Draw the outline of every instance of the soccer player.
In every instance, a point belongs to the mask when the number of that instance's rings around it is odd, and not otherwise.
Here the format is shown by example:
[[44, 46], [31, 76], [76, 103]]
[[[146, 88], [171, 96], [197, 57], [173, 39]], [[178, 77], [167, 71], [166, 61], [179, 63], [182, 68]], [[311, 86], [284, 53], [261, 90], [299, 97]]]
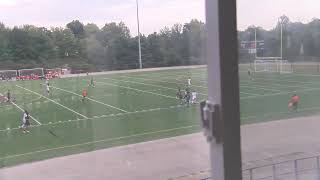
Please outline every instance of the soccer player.
[[191, 77], [189, 77], [187, 81], [189, 87], [190, 85], [191, 87]]
[[85, 88], [82, 93], [82, 97], [83, 95], [82, 101], [84, 101], [88, 94], [87, 90]]
[[50, 87], [49, 83], [47, 84], [46, 85], [46, 92], [48, 96], [50, 93]]
[[190, 91], [186, 91], [185, 95], [185, 99], [188, 106], [190, 105], [191, 95]]
[[183, 94], [180, 88], [178, 88], [178, 91], [176, 95], [177, 99], [181, 100], [180, 101], [181, 104], [183, 101]]
[[49, 85], [49, 81], [50, 80], [46, 79], [45, 84], [48, 85]]
[[90, 84], [89, 86], [94, 87], [95, 87], [94, 81], [93, 77], [91, 77]]
[[299, 96], [295, 94], [291, 97], [291, 98], [289, 102], [288, 107], [293, 109], [293, 110], [297, 112], [298, 110], [298, 104], [300, 100], [300, 96]]
[[197, 94], [194, 90], [191, 94], [192, 98], [191, 97], [191, 102], [192, 104], [196, 103], [197, 95]]
[[9, 89], [7, 92], [7, 102], [11, 102], [11, 94]]
[[252, 73], [250, 67], [248, 70], [248, 75], [251, 80], [253, 80], [253, 78]]
[[23, 133], [29, 133], [30, 131], [29, 132], [28, 128], [30, 125], [30, 120], [29, 122], [30, 117], [29, 113], [26, 109], [23, 114], [22, 121], [21, 129], [23, 130]]

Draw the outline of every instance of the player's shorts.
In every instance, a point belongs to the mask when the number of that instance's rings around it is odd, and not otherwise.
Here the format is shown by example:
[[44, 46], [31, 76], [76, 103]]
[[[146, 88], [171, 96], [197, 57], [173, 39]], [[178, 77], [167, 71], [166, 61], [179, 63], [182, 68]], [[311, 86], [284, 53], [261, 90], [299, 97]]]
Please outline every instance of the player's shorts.
[[24, 128], [28, 128], [26, 127], [30, 126], [30, 123], [28, 119], [25, 124], [24, 122], [21, 127]]
[[298, 104], [298, 102], [293, 102], [292, 105], [294, 107], [296, 107]]

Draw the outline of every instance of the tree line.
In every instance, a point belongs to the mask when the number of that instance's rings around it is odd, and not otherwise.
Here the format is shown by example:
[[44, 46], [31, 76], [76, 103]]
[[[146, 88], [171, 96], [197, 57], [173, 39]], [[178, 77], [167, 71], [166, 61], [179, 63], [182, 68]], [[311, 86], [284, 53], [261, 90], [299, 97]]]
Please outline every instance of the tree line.
[[283, 59], [285, 59], [292, 62], [297, 61], [320, 61], [320, 19], [316, 18], [312, 19], [309, 23], [293, 22], [290, 21], [289, 17], [282, 15], [279, 19], [274, 28], [270, 30], [266, 30], [261, 27], [249, 26], [246, 30], [238, 32], [239, 47], [240, 47], [239, 53], [239, 57], [241, 62], [246, 62], [251, 61], [255, 59], [255, 54], [250, 54], [246, 51], [241, 50], [241, 42], [246, 41], [255, 41], [255, 30], [256, 32], [257, 41], [262, 40], [264, 41], [264, 48], [262, 52], [258, 53], [260, 57], [280, 57], [281, 41], [281, 25], [282, 27], [282, 34], [283, 46], [282, 44]]
[[[15, 69], [41, 67], [49, 68], [62, 67], [66, 66], [70, 67], [75, 71], [94, 71], [139, 68], [138, 61], [139, 57], [138, 50], [138, 36], [132, 36], [129, 29], [123, 22], [117, 23], [113, 22], [107, 23], [101, 28], [93, 23], [84, 24], [78, 20], [74, 20], [66, 25], [66, 27], [54, 27], [49, 29], [44, 27], [38, 27], [31, 25], [26, 25], [10, 28], [0, 22], [0, 57], [1, 69]], [[141, 35], [141, 43], [143, 67], [154, 67], [183, 65], [200, 64], [204, 63], [201, 57], [203, 47], [204, 33], [204, 23], [195, 19], [185, 24], [176, 24], [171, 27], [165, 27], [158, 32], [147, 35]]]

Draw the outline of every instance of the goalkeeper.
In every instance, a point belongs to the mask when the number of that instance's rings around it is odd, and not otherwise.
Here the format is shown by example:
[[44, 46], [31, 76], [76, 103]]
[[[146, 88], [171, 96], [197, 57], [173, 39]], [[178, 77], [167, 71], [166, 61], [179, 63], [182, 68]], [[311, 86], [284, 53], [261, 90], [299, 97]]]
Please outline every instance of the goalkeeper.
[[295, 94], [291, 97], [291, 98], [289, 102], [288, 107], [293, 109], [293, 110], [297, 112], [298, 110], [298, 104], [300, 100], [300, 96], [299, 96]]

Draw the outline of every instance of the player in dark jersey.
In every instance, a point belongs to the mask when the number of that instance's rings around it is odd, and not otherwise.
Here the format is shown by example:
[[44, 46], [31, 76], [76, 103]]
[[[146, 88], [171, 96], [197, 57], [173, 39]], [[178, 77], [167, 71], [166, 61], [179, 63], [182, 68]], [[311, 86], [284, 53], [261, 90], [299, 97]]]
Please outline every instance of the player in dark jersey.
[[178, 98], [181, 104], [183, 101], [183, 94], [180, 88], [178, 88], [178, 90], [176, 94], [177, 100]]
[[191, 105], [190, 104], [191, 97], [191, 93], [189, 90], [188, 92], [186, 88], [185, 99], [187, 106]]
[[7, 92], [7, 102], [11, 102], [11, 94], [9, 89]]
[[28, 111], [26, 109], [23, 114], [22, 121], [21, 130], [22, 128], [23, 133], [29, 133], [30, 131], [29, 132], [28, 128], [30, 125], [30, 116]]
[[90, 84], [91, 87], [95, 87], [95, 85], [93, 77], [91, 77]]
[[249, 70], [248, 68], [248, 75], [251, 80], [253, 80], [253, 75], [250, 68]]

